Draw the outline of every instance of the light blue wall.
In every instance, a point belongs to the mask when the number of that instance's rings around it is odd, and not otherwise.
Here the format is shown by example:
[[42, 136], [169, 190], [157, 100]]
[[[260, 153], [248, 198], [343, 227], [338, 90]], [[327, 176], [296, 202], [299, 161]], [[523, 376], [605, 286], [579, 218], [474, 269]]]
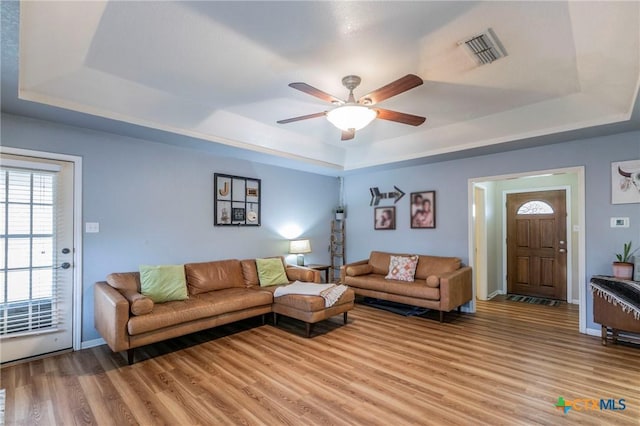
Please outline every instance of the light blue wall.
[[[254, 163], [234, 158], [218, 157], [206, 152], [55, 124], [3, 114], [2, 119], [1, 141], [3, 146], [74, 155], [83, 157], [83, 222], [100, 222], [100, 234], [84, 234], [82, 340], [87, 341], [100, 337], [93, 325], [93, 284], [112, 272], [137, 270], [139, 264], [181, 263], [229, 258], [247, 258], [286, 254], [288, 245], [281, 229], [291, 225], [300, 229], [301, 235], [311, 239], [313, 252], [306, 256], [308, 263], [325, 263], [329, 261], [328, 251], [330, 221], [338, 199], [339, 186], [336, 178]], [[214, 172], [225, 173], [262, 179], [262, 227], [213, 227], [213, 176]]]
[[[640, 246], [640, 204], [611, 205], [611, 162], [640, 158], [640, 132], [632, 132], [606, 137], [589, 139], [433, 164], [345, 176], [345, 195], [347, 211], [347, 262], [368, 258], [370, 250], [379, 250], [451, 256], [458, 256], [468, 263], [468, 180], [474, 178], [577, 166], [585, 166], [586, 193], [586, 278], [596, 274], [610, 274], [615, 252], [619, 252], [624, 241], [633, 240], [636, 247]], [[396, 205], [397, 220], [396, 231], [373, 231], [373, 208], [369, 206], [370, 199], [369, 188], [378, 186], [382, 192], [392, 191], [394, 184], [408, 194]], [[411, 229], [409, 221], [409, 192], [436, 190], [437, 229]], [[630, 217], [631, 227], [624, 229], [609, 228], [610, 217]], [[597, 328], [592, 319], [592, 296], [588, 291], [587, 308], [588, 328]], [[388, 201], [380, 205], [390, 205]]]
[[[100, 337], [93, 327], [93, 282], [104, 279], [109, 272], [136, 270], [140, 263], [178, 263], [235, 257], [239, 258], [286, 254], [287, 244], [281, 230], [289, 224], [299, 227], [303, 236], [311, 238], [314, 251], [307, 258], [308, 262], [328, 263], [329, 224], [339, 193], [338, 179], [214, 155], [206, 152], [2, 114], [2, 146], [83, 156], [83, 222], [100, 222], [100, 234], [84, 234], [83, 321], [83, 342]], [[640, 158], [640, 131], [603, 138], [589, 139], [542, 147], [399, 169], [351, 174], [345, 177], [345, 197], [347, 208], [347, 262], [366, 258], [371, 250], [425, 253], [460, 257], [468, 263], [468, 179], [481, 177], [585, 165], [586, 181], [586, 276], [610, 273], [614, 253], [620, 250], [623, 242], [631, 239], [640, 247], [640, 204], [614, 205], [610, 203], [610, 162]], [[213, 172], [261, 178], [263, 187], [262, 226], [258, 228], [222, 228], [213, 226]], [[369, 189], [375, 185], [385, 192], [393, 190], [395, 184], [408, 194], [397, 205], [397, 229], [393, 231], [374, 231]], [[437, 190], [437, 229], [410, 230], [408, 193], [423, 190]], [[613, 216], [631, 217], [631, 228], [611, 230], [608, 219]], [[592, 300], [589, 293], [587, 304], [588, 327], [596, 327], [592, 320]]]

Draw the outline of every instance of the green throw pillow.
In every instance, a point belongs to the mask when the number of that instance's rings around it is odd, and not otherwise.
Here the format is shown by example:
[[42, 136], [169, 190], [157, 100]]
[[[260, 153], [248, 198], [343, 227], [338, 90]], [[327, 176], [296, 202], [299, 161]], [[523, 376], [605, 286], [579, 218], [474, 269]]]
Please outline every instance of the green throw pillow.
[[279, 258], [271, 258], [267, 259], [256, 259], [256, 263], [260, 285], [261, 286], [267, 286], [285, 284], [289, 284], [282, 260]]
[[139, 270], [140, 270], [141, 290], [142, 294], [152, 299], [154, 303], [160, 303], [177, 300], [184, 300], [188, 298], [184, 267], [183, 265], [162, 265], [156, 266], [144, 265], [140, 265]]

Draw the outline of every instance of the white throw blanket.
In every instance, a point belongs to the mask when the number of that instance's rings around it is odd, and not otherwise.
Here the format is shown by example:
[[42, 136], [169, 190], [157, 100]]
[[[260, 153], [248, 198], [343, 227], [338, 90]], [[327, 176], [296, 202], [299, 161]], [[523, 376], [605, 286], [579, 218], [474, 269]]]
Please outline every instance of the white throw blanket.
[[311, 283], [296, 281], [294, 283], [284, 286], [278, 287], [274, 293], [274, 297], [278, 297], [290, 294], [307, 295], [320, 296], [324, 298], [325, 302], [325, 307], [330, 307], [334, 305], [341, 296], [348, 288], [348, 287], [344, 285]]

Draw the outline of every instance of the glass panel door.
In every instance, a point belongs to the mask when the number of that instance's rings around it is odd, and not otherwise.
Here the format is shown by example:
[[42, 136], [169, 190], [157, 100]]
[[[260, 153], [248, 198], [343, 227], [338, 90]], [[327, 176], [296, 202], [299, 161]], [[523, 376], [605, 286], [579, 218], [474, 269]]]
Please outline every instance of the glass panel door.
[[8, 159], [3, 155], [3, 164], [0, 168], [0, 340], [2, 347], [0, 354], [1, 362], [6, 362], [72, 347], [72, 265], [68, 262], [72, 257], [72, 219], [73, 189], [73, 164], [60, 161], [41, 163], [30, 161], [15, 161], [15, 155]]

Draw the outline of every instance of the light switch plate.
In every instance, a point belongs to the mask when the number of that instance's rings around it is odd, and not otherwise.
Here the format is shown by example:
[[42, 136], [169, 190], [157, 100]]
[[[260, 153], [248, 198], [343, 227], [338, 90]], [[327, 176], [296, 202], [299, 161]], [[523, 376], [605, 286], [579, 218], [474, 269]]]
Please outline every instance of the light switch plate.
[[97, 222], [86, 222], [85, 225], [85, 232], [88, 233], [99, 233], [99, 223]]
[[612, 217], [610, 220], [610, 227], [615, 228], [628, 228], [629, 226], [629, 218], [627, 217]]

